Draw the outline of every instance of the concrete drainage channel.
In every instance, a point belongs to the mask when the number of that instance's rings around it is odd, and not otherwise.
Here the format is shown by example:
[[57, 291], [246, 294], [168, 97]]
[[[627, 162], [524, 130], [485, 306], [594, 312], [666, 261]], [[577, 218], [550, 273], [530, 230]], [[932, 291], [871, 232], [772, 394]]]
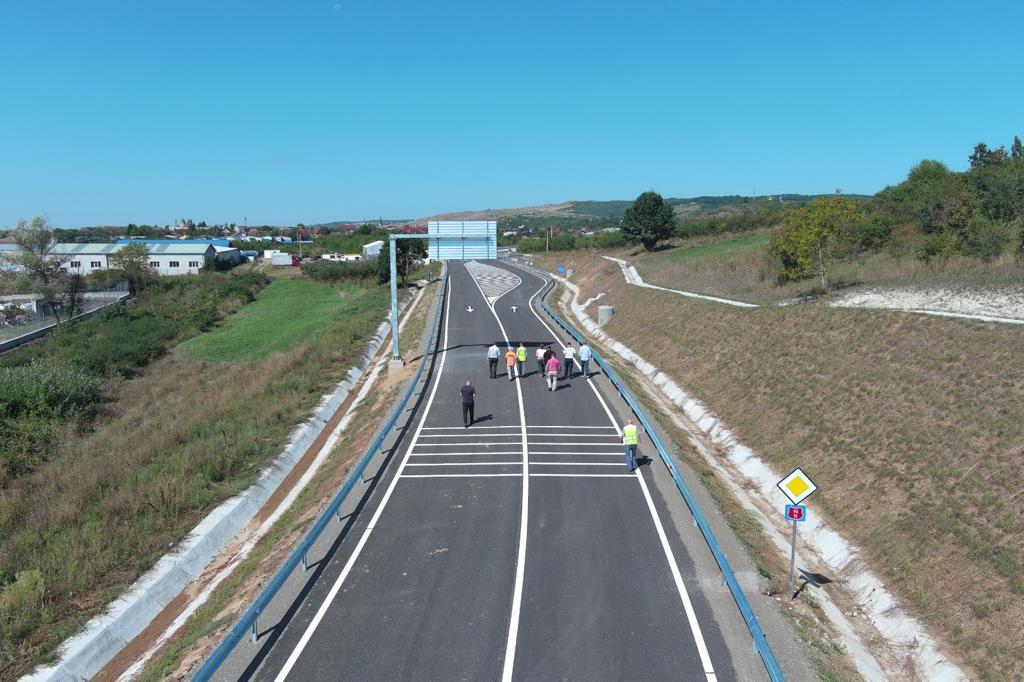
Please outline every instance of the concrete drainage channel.
[[[690, 436], [692, 444], [728, 484], [730, 490], [745, 509], [755, 514], [763, 531], [783, 553], [788, 556], [789, 542], [766, 514], [765, 509], [780, 509], [785, 500], [774, 484], [782, 478], [750, 448], [744, 445], [709, 411], [652, 364], [600, 329], [586, 311], [586, 304], [578, 303], [579, 288], [565, 278], [544, 272], [565, 286], [562, 305], [567, 304], [573, 315], [589, 334], [628, 365], [640, 371], [641, 384], [652, 398], [663, 405], [675, 424]], [[815, 515], [802, 531], [803, 545], [813, 550], [815, 560], [840, 577], [872, 628], [880, 634], [892, 652], [891, 661], [912, 661], [917, 674], [930, 680], [965, 680], [967, 676], [939, 651], [939, 646], [917, 619], [902, 610], [895, 598], [859, 557], [860, 551]], [[888, 680], [895, 671], [883, 672], [883, 666], [867, 649], [850, 620], [823, 590], [817, 590], [814, 595], [821, 600], [824, 613], [839, 632], [859, 672], [868, 680]], [[727, 457], [726, 465], [718, 461], [696, 432], [722, 449]], [[798, 563], [807, 565], [806, 557], [798, 556]], [[747, 480], [737, 481], [737, 474]]]
[[[253, 520], [318, 438], [360, 381], [383, 346], [392, 328], [386, 318], [377, 328], [365, 354], [333, 391], [322, 398], [309, 420], [294, 429], [280, 454], [262, 471], [257, 481], [242, 493], [226, 501], [209, 513], [188, 535], [173, 552], [164, 556], [125, 593], [111, 604], [105, 612], [89, 621], [82, 633], [64, 641], [59, 650], [59, 661], [54, 665], [37, 669], [21, 680], [29, 682], [46, 680], [73, 681], [92, 678], [144, 630], [185, 588], [202, 574], [212, 560], [216, 558], [241, 529]], [[411, 304], [420, 300], [420, 292], [404, 297], [398, 308], [401, 316]]]

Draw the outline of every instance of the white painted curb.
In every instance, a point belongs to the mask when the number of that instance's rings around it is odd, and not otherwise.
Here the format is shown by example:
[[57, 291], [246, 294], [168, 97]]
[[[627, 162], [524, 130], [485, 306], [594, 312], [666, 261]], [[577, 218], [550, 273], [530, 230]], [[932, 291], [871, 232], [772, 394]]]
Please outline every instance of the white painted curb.
[[[929, 635], [921, 622], [903, 610], [893, 595], [860, 558], [860, 551], [822, 521], [818, 515], [814, 515], [803, 525], [802, 537], [831, 570], [842, 575], [857, 604], [893, 649], [910, 654], [918, 671], [925, 679], [952, 682], [968, 679], [966, 675], [940, 652], [936, 641]], [[730, 464], [746, 476], [761, 497], [780, 509], [788, 501], [775, 484], [783, 477], [776, 472], [752, 449], [742, 444], [718, 418], [656, 367], [623, 344], [606, 334], [578, 303], [579, 288], [564, 278], [550, 273], [543, 273], [561, 282], [572, 294], [570, 310], [590, 336], [597, 339], [607, 348], [648, 377], [671, 403], [682, 410], [701, 431], [726, 452]]]
[[[66, 640], [58, 650], [60, 661], [53, 666], [38, 668], [22, 678], [23, 682], [51, 681], [76, 682], [92, 678], [131, 641], [189, 584], [195, 580], [228, 543], [255, 515], [300, 460], [362, 376], [390, 333], [390, 313], [375, 332], [364, 355], [332, 392], [323, 396], [310, 418], [293, 431], [280, 454], [261, 472], [257, 481], [246, 490], [215, 508], [192, 530], [173, 552], [165, 555], [126, 592], [113, 602], [104, 613], [91, 619], [83, 632]], [[406, 295], [399, 304], [399, 316], [414, 297]]]

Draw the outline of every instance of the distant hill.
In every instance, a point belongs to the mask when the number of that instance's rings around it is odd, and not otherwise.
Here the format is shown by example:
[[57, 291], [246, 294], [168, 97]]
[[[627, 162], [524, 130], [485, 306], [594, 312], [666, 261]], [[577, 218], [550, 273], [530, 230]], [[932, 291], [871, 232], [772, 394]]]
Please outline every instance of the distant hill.
[[[500, 227], [515, 227], [519, 225], [530, 227], [574, 225], [585, 226], [601, 226], [618, 224], [624, 212], [632, 204], [631, 200], [575, 200], [559, 203], [515, 208], [488, 209], [447, 213], [430, 216], [422, 220], [497, 220]], [[665, 200], [679, 217], [695, 217], [733, 211], [759, 203], [773, 201], [801, 205], [820, 195], [782, 194], [754, 197], [737, 195], [703, 196], [684, 198], [669, 198]], [[856, 198], [867, 198], [867, 195], [847, 195]]]

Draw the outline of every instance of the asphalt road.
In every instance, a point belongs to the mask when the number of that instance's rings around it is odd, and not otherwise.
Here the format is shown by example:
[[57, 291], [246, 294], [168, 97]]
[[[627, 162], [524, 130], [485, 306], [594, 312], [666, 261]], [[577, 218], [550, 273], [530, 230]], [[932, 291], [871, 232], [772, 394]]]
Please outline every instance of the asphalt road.
[[[632, 474], [626, 468], [618, 429], [624, 419], [589, 379], [562, 380], [552, 393], [540, 377], [532, 354], [539, 343], [561, 344], [530, 303], [544, 284], [540, 278], [511, 266], [490, 263], [472, 264], [453, 263], [439, 354], [414, 427], [348, 535], [261, 655], [240, 676], [259, 679], [578, 680], [736, 679], [733, 653], [750, 642], [728, 642], [707, 599], [722, 599], [698, 588], [716, 576], [698, 576], [680, 535], [697, 532], [674, 520], [682, 500], [665, 500], [654, 483], [656, 453], [640, 446], [642, 466]], [[530, 353], [524, 377], [490, 379], [485, 351], [493, 341], [524, 342]], [[476, 423], [464, 429], [458, 390], [468, 378], [477, 389]]]

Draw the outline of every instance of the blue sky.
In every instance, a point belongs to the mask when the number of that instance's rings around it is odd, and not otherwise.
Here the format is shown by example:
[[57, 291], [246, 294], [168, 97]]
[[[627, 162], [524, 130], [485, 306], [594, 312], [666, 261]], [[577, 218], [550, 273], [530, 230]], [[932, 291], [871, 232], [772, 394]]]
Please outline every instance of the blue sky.
[[533, 2], [329, 0], [131, 2], [11, 0], [0, 11], [0, 226], [43, 213], [57, 226], [172, 222], [176, 219], [282, 224], [368, 217], [420, 217], [443, 211], [529, 205], [573, 199], [630, 198], [652, 187], [666, 196], [833, 191], [870, 193], [899, 180], [921, 158], [935, 158], [961, 169], [975, 141], [1007, 145], [1024, 130], [1024, 55], [1016, 43], [1024, 18], [1024, 2], [652, 2]]

